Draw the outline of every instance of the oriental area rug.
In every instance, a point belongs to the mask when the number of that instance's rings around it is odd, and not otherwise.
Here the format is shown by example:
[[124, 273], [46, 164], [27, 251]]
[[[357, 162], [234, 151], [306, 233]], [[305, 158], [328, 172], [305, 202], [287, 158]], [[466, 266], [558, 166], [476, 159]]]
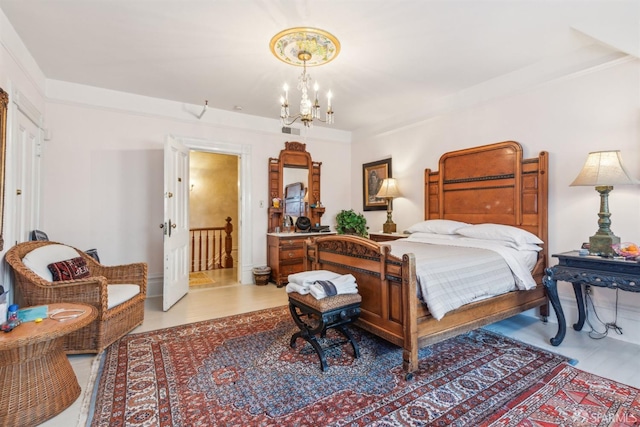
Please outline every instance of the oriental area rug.
[[583, 372], [570, 365], [566, 358], [481, 329], [421, 349], [419, 369], [412, 380], [406, 382], [401, 364], [402, 349], [355, 327], [350, 328], [360, 348], [360, 358], [354, 359], [351, 345], [341, 345], [337, 333], [328, 332], [323, 344], [338, 344], [327, 352], [328, 369], [322, 373], [318, 357], [309, 344], [299, 338], [295, 350], [288, 342], [297, 329], [286, 307], [271, 309], [149, 332], [128, 335], [103, 352], [102, 364], [87, 422], [91, 426], [432, 426], [548, 426], [637, 425], [640, 420], [640, 401], [637, 389]]

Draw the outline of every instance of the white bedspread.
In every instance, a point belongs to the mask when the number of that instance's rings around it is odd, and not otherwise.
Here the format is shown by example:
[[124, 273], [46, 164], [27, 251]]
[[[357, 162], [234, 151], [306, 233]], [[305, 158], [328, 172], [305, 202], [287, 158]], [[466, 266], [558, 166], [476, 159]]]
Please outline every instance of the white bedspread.
[[527, 260], [531, 255], [490, 241], [464, 238], [452, 240], [422, 238], [402, 239], [389, 242], [392, 254], [399, 256], [406, 253], [413, 253], [416, 259], [416, 271], [419, 293], [433, 317], [439, 320], [448, 312], [468, 303], [518, 289], [534, 289], [536, 284], [527, 265]]

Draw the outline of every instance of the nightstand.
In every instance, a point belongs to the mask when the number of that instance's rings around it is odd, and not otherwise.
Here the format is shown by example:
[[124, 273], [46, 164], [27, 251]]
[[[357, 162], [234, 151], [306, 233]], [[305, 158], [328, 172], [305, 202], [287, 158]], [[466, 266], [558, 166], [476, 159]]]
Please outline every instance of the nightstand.
[[558, 264], [545, 270], [543, 282], [552, 305], [558, 319], [558, 332], [550, 341], [552, 345], [557, 346], [563, 341], [566, 331], [566, 322], [563, 310], [559, 300], [557, 285], [558, 280], [572, 283], [578, 308], [578, 322], [573, 325], [574, 330], [581, 331], [586, 319], [585, 308], [582, 286], [588, 285], [632, 292], [640, 292], [640, 263], [636, 261], [628, 261], [621, 259], [606, 258], [591, 255], [581, 256], [575, 251], [552, 255], [560, 260]]
[[369, 239], [370, 239], [376, 242], [382, 242], [391, 241], [399, 239], [408, 237], [408, 235], [407, 234], [397, 233], [391, 233], [375, 232], [373, 233], [369, 233]]

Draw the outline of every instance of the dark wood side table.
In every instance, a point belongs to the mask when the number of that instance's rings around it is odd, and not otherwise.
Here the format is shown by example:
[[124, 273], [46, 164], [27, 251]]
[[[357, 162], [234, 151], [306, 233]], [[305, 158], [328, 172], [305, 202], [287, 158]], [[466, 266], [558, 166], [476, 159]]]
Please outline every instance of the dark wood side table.
[[563, 340], [566, 333], [566, 320], [558, 297], [557, 284], [558, 280], [572, 283], [576, 299], [578, 311], [578, 321], [573, 326], [574, 330], [581, 331], [586, 319], [584, 298], [582, 289], [582, 285], [589, 285], [633, 292], [640, 292], [640, 263], [636, 261], [621, 260], [588, 255], [581, 257], [577, 251], [573, 251], [552, 255], [560, 260], [558, 264], [545, 270], [543, 282], [558, 319], [558, 331], [555, 337], [550, 339], [551, 345], [558, 346]]
[[370, 239], [376, 242], [381, 242], [392, 241], [403, 238], [409, 237], [409, 234], [394, 233], [373, 232], [369, 233], [369, 239]]
[[73, 313], [79, 316], [60, 321], [47, 318], [40, 323], [26, 322], [7, 333], [0, 332], [0, 426], [34, 426], [60, 413], [74, 402], [80, 394], [81, 390], [72, 367], [63, 349], [64, 336], [89, 324], [97, 315], [97, 309], [91, 305], [67, 303], [48, 304], [49, 312], [56, 309], [81, 310]]

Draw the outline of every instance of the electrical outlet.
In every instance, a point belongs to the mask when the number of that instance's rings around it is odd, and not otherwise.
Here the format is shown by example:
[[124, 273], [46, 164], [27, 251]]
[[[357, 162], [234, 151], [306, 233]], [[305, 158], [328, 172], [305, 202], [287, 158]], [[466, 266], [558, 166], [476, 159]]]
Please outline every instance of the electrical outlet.
[[585, 285], [585, 294], [587, 295], [591, 295], [592, 293], [592, 289], [591, 285]]

